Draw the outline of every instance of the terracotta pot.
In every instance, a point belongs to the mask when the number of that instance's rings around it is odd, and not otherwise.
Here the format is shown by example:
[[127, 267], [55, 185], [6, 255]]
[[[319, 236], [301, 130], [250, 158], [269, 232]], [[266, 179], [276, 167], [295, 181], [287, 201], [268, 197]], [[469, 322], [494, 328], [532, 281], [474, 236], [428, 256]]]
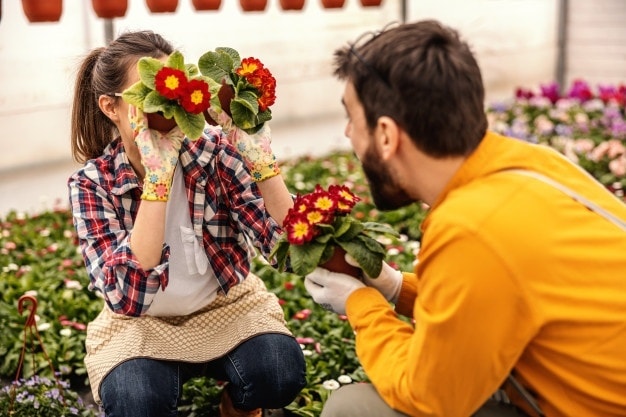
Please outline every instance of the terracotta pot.
[[336, 246], [333, 254], [330, 259], [326, 262], [319, 266], [333, 272], [337, 272], [345, 274], [350, 275], [356, 278], [360, 278], [362, 273], [361, 269], [353, 266], [349, 264], [345, 261], [345, 255], [346, 253], [344, 249], [338, 246]]
[[305, 2], [305, 0], [280, 0], [280, 5], [283, 11], [284, 10], [302, 10], [304, 6]]
[[266, 9], [268, 0], [239, 0], [242, 10], [247, 12], [254, 11], [263, 11]]
[[128, 6], [128, 0], [92, 0], [92, 7], [94, 11], [98, 17], [103, 18], [110, 19], [118, 17], [124, 17], [126, 13]]
[[344, 6], [345, 0], [321, 0], [321, 3], [324, 8], [341, 8]]
[[192, 0], [192, 4], [195, 9], [195, 10], [199, 11], [212, 10], [218, 10], [221, 6], [221, 0]]
[[63, 0], [22, 0], [22, 6], [25, 14], [29, 21], [34, 23], [41, 22], [54, 22], [59, 21], [62, 14]]
[[382, 4], [382, 0], [360, 0], [360, 4], [364, 7], [374, 7], [379, 6]]
[[[220, 104], [223, 110], [230, 116], [232, 116], [230, 110], [230, 103], [234, 95], [234, 91], [231, 85], [227, 85], [223, 80], [222, 86], [218, 92], [218, 97], [220, 101]], [[206, 121], [210, 124], [214, 126], [218, 125], [218, 123], [210, 117], [207, 110], [202, 114], [204, 114]]]
[[151, 13], [170, 13], [175, 12], [178, 6], [179, 0], [146, 0], [146, 4]]
[[169, 119], [165, 118], [161, 112], [155, 113], [146, 113], [146, 116], [148, 123], [149, 128], [152, 129], [157, 130], [161, 132], [166, 133], [173, 129], [177, 125], [174, 118]]

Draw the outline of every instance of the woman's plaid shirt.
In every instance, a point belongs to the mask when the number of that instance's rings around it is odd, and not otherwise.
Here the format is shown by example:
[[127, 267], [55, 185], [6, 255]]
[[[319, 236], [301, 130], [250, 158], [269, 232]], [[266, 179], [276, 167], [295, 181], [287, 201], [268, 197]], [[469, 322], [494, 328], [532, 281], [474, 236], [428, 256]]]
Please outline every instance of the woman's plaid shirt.
[[[102, 156], [89, 161], [68, 179], [73, 218], [81, 250], [90, 279], [90, 289], [100, 291], [113, 312], [131, 316], [140, 316], [146, 312], [159, 288], [164, 289], [168, 282], [169, 246], [164, 244], [160, 264], [153, 269], [143, 270], [131, 251], [129, 244], [134, 222], [141, 200], [141, 185], [129, 162], [119, 137], [105, 149]], [[195, 141], [185, 140], [181, 149], [179, 170], [182, 166], [191, 220], [197, 239], [202, 242], [211, 266], [224, 292], [241, 282], [249, 274], [251, 257], [257, 254], [248, 242], [252, 242], [266, 258], [282, 229], [267, 213], [256, 184], [252, 181], [236, 151], [215, 129], [207, 129], [202, 137]]]

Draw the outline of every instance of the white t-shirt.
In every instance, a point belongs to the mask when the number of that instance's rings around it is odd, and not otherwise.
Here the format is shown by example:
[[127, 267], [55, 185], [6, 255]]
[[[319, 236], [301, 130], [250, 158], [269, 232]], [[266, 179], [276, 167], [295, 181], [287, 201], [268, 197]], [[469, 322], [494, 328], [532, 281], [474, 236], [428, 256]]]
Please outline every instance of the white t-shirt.
[[181, 167], [178, 165], [175, 170], [169, 200], [167, 201], [165, 239], [170, 248], [169, 267], [169, 282], [164, 291], [158, 291], [146, 314], [154, 316], [177, 316], [190, 314], [204, 307], [214, 300], [220, 286], [210, 265], [202, 243], [196, 238], [192, 226]]

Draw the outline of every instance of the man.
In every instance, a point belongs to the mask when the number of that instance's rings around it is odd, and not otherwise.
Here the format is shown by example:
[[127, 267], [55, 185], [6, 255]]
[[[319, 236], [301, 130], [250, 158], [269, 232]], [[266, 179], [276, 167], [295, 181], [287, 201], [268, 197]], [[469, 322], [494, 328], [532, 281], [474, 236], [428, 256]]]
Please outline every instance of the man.
[[[514, 402], [531, 415], [536, 415], [529, 403], [536, 403], [545, 416], [626, 416], [626, 230], [626, 206], [582, 170], [551, 149], [488, 132], [484, 106], [484, 90], [480, 70], [469, 47], [454, 30], [433, 21], [422, 21], [384, 30], [335, 53], [335, 75], [345, 82], [343, 101], [348, 117], [346, 133], [363, 165], [375, 202], [380, 209], [394, 209], [419, 200], [430, 206], [430, 212], [422, 225], [423, 237], [415, 273], [399, 273], [385, 264], [381, 277], [357, 279], [318, 268], [305, 278], [305, 285], [315, 301], [347, 316], [356, 334], [356, 351], [372, 384], [351, 384], [332, 394], [321, 416], [421, 416], [468, 417], [478, 410], [512, 373], [535, 400]], [[545, 175], [597, 204], [605, 213], [599, 214], [543, 180], [527, 176], [528, 172]], [[396, 312], [414, 319], [414, 326], [397, 317]]]

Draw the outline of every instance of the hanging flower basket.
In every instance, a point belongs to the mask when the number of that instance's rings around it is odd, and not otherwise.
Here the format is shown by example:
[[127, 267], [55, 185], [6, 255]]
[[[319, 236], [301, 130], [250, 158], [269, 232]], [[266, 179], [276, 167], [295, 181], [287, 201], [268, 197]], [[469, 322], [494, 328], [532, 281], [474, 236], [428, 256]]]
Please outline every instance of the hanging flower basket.
[[222, 0], [192, 0], [192, 4], [196, 11], [217, 10], [221, 7], [221, 4]]
[[63, 3], [62, 0], [22, 0], [23, 11], [30, 22], [34, 23], [45, 22], [55, 22], [59, 21], [62, 14], [62, 7]]
[[179, 0], [146, 0], [146, 4], [151, 13], [171, 13], [175, 12], [178, 6]]
[[305, 2], [305, 0], [280, 0], [280, 5], [283, 11], [284, 10], [302, 10], [304, 6]]
[[344, 6], [345, 0], [321, 0], [322, 6], [329, 9], [334, 8], [341, 8]]
[[128, 6], [128, 0], [92, 0], [92, 7], [97, 16], [101, 18], [109, 19], [123, 17], [125, 16]]
[[360, 0], [360, 2], [361, 6], [366, 7], [374, 7], [379, 6], [382, 4], [382, 0]]
[[267, 5], [267, 0], [239, 0], [242, 10], [246, 12], [260, 11], [264, 11], [266, 9]]

